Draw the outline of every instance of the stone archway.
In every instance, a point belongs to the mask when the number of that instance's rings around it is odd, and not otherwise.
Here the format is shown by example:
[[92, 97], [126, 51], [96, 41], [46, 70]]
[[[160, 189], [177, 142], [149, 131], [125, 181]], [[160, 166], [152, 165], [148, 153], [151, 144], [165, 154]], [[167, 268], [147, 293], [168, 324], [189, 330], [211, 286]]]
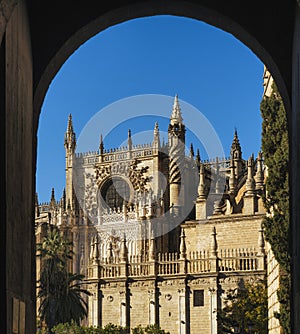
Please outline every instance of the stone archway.
[[0, 0], [0, 27], [1, 49], [0, 75], [1, 101], [0, 105], [1, 123], [1, 190], [5, 197], [1, 204], [1, 225], [0, 234], [2, 238], [1, 249], [1, 266], [5, 268], [6, 274], [1, 284], [1, 299], [5, 305], [5, 312], [1, 312], [1, 323], [5, 324], [2, 331], [11, 332], [34, 332], [35, 322], [34, 256], [34, 238], [33, 231], [36, 147], [36, 137], [40, 110], [45, 94], [52, 79], [66, 59], [84, 42], [98, 32], [112, 25], [134, 18], [152, 15], [167, 14], [184, 16], [201, 20], [231, 33], [253, 51], [266, 64], [277, 83], [288, 114], [290, 134], [291, 162], [291, 213], [293, 228], [293, 260], [294, 264], [293, 287], [294, 333], [300, 328], [300, 312], [295, 312], [300, 306], [300, 271], [295, 269], [299, 266], [300, 262], [297, 242], [300, 238], [300, 213], [297, 207], [300, 200], [300, 191], [296, 186], [300, 181], [300, 116], [300, 83], [300, 11], [296, 1], [267, 1], [263, 4], [259, 1], [246, 2], [241, 6], [240, 1], [236, 0], [228, 4], [221, 0], [205, 1], [139, 1], [135, 2], [130, 0], [120, 2], [90, 0], [84, 4], [68, 0], [43, 2], [28, 0]]
[[[98, 33], [112, 26], [128, 20], [143, 17], [157, 15], [167, 15], [182, 16], [202, 21], [230, 33], [252, 50], [264, 63], [271, 73], [277, 84], [284, 101], [288, 115], [290, 110], [290, 98], [288, 78], [281, 71], [272, 55], [258, 39], [251, 31], [242, 25], [232, 17], [221, 12], [214, 6], [204, 5], [196, 1], [192, 1], [188, 5], [185, 1], [167, 2], [162, 3], [154, 1], [141, 1], [137, 3], [129, 3], [121, 7], [107, 11], [101, 15], [95, 17], [78, 28], [66, 41], [57, 48], [56, 52], [36, 79], [35, 84], [34, 107], [35, 113], [38, 117], [45, 94], [51, 81], [68, 57], [80, 46], [93, 36]], [[246, 8], [243, 12], [244, 19], [247, 15]], [[231, 11], [227, 9], [229, 14]]]

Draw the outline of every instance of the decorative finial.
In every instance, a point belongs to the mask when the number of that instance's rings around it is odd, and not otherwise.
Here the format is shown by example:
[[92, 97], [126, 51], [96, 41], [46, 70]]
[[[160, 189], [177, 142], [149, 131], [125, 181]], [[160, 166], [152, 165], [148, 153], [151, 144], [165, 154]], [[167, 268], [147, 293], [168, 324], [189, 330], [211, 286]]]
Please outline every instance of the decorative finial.
[[67, 132], [71, 133], [74, 132], [73, 129], [72, 114], [69, 114], [68, 119], [68, 121]]
[[94, 240], [93, 258], [93, 263], [96, 264], [99, 262], [99, 254], [98, 239], [98, 235], [95, 235]]
[[160, 148], [160, 138], [159, 131], [158, 122], [155, 123], [153, 138], [154, 136], [153, 141], [153, 147], [156, 148]]
[[192, 142], [190, 145], [190, 157], [192, 161], [194, 158], [194, 150]]
[[50, 203], [53, 207], [56, 203], [55, 194], [54, 188], [52, 188], [51, 193], [51, 198]]
[[232, 142], [230, 154], [233, 159], [241, 159], [242, 155], [241, 147], [240, 144], [238, 136], [237, 130], [235, 127], [233, 142]]
[[100, 145], [99, 146], [100, 154], [103, 154], [104, 152], [104, 147], [102, 133], [100, 136]]
[[217, 254], [217, 243], [216, 234], [216, 230], [215, 225], [212, 229], [211, 238], [211, 254], [212, 256], [216, 256]]
[[131, 150], [132, 148], [132, 142], [131, 135], [131, 131], [132, 130], [128, 129], [128, 149]]
[[179, 123], [182, 123], [183, 119], [182, 118], [180, 105], [179, 104], [178, 95], [177, 93], [174, 99], [173, 109], [172, 110], [171, 121]]
[[180, 242], [180, 259], [185, 259], [186, 257], [186, 250], [185, 233], [183, 228], [181, 229]]
[[257, 159], [257, 169], [255, 177], [256, 187], [257, 190], [263, 190], [264, 188], [264, 178], [263, 163], [263, 159], [261, 151], [259, 151]]
[[72, 115], [70, 114], [69, 113], [68, 121], [67, 130], [65, 134], [65, 136], [64, 145], [66, 150], [69, 149], [74, 151], [76, 146], [76, 138], [75, 133], [73, 129]]
[[196, 164], [199, 168], [200, 166], [201, 159], [200, 155], [200, 151], [198, 147], [196, 155], [196, 160], [195, 158], [196, 162]]
[[255, 182], [253, 176], [253, 164], [254, 160], [253, 155], [251, 155], [248, 160], [247, 163], [247, 173], [246, 188], [246, 192], [250, 194], [254, 194], [253, 193], [255, 189]]
[[198, 189], [198, 198], [203, 199], [207, 198], [206, 197], [205, 184], [205, 171], [203, 163], [200, 162], [199, 182]]

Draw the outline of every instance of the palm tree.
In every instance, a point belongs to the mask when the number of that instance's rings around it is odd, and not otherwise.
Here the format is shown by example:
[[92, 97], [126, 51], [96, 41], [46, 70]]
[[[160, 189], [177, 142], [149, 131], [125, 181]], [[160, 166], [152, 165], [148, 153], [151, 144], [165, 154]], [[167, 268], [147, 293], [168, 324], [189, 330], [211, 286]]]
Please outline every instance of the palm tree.
[[42, 321], [46, 323], [48, 330], [59, 323], [71, 322], [73, 320], [78, 323], [87, 315], [87, 304], [83, 297], [84, 294], [89, 295], [88, 291], [82, 288], [82, 282], [84, 275], [69, 273], [67, 269], [67, 261], [71, 258], [72, 252], [72, 243], [67, 241], [63, 235], [56, 229], [52, 229], [44, 239], [42, 243], [36, 246], [42, 259], [42, 268], [39, 281], [38, 292], [38, 297], [41, 301], [38, 313]]

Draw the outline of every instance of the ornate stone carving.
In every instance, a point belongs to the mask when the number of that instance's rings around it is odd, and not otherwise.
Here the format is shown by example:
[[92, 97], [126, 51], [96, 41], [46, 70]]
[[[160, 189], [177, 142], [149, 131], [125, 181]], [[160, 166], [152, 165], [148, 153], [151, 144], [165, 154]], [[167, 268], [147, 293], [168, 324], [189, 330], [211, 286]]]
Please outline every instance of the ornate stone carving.
[[126, 291], [122, 290], [120, 292], [119, 290], [119, 295], [121, 299], [125, 298], [126, 296]]
[[153, 289], [149, 289], [148, 292], [148, 296], [150, 300], [155, 298], [155, 290]]
[[111, 166], [110, 164], [108, 165], [101, 165], [95, 166], [95, 176], [97, 184], [98, 185], [100, 184], [102, 180], [103, 180], [107, 177], [111, 175]]
[[140, 168], [138, 168], [138, 162], [135, 158], [130, 164], [128, 175], [129, 178], [135, 191], [145, 191], [147, 182], [150, 180], [148, 176], [144, 176], [147, 171], [149, 167], [148, 166], [144, 166]]
[[129, 283], [129, 286], [134, 287], [141, 287], [146, 288], [153, 287], [154, 285], [154, 283], [150, 281], [136, 281]]
[[184, 280], [180, 279], [175, 279], [177, 280], [165, 280], [161, 282], [158, 282], [158, 285], [161, 286], [172, 286], [176, 287], [186, 285]]
[[95, 165], [95, 174], [96, 182], [98, 186], [107, 178], [119, 175], [127, 177], [130, 181], [131, 184], [135, 191], [145, 191], [147, 182], [149, 181], [149, 177], [145, 175], [149, 167], [147, 166], [142, 166], [141, 168], [137, 168], [139, 163], [137, 159], [132, 160], [134, 161], [128, 162], [117, 162], [107, 165]]
[[113, 302], [114, 299], [113, 296], [109, 295], [107, 298], [108, 303], [109, 302]]
[[96, 197], [97, 191], [97, 186], [95, 180], [95, 179], [91, 173], [86, 173], [85, 175], [86, 181], [84, 198], [85, 208], [86, 212], [91, 219], [93, 221], [97, 216], [97, 201]]
[[189, 282], [189, 285], [206, 285], [210, 283], [210, 280], [207, 278], [196, 278], [198, 279], [194, 279]]
[[172, 295], [170, 294], [166, 294], [165, 297], [166, 300], [169, 301], [172, 299]]

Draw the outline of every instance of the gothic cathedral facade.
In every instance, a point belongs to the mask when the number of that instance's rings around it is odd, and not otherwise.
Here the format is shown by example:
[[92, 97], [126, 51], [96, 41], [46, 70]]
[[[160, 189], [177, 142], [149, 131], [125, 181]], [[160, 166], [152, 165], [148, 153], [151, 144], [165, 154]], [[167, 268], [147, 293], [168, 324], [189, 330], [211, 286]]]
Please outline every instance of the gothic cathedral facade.
[[191, 145], [189, 154], [185, 153], [185, 127], [179, 102], [176, 95], [170, 118], [167, 143], [161, 143], [158, 122], [154, 126], [152, 144], [133, 145], [130, 129], [128, 133], [127, 147], [106, 150], [101, 136], [98, 152], [76, 153], [76, 140], [71, 115], [68, 121], [64, 144], [66, 152], [66, 186], [61, 199], [57, 202], [53, 190], [50, 203], [36, 203], [37, 241], [41, 239], [51, 224], [57, 226], [73, 241], [74, 257], [70, 264], [71, 271], [84, 274], [86, 286], [90, 292], [87, 325], [102, 326], [112, 323], [132, 328], [138, 325], [158, 324], [171, 334], [186, 333], [217, 334], [217, 314], [229, 289], [235, 288], [241, 283], [263, 278], [266, 274], [264, 238], [261, 223], [265, 213], [262, 200], [265, 189], [266, 170], [261, 153], [244, 160], [237, 132], [235, 131], [229, 158], [218, 158], [208, 161], [202, 161], [198, 149], [196, 155]]

